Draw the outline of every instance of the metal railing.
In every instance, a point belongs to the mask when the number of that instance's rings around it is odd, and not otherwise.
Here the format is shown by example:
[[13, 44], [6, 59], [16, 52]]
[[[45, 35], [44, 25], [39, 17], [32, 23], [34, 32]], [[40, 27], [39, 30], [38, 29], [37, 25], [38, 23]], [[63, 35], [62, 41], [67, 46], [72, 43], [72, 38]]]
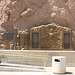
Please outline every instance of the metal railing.
[[21, 57], [21, 68], [23, 68], [23, 58], [29, 58], [42, 59], [44, 62], [44, 71], [47, 71], [45, 70], [46, 64], [46, 60], [47, 58], [46, 57], [38, 56], [31, 56], [24, 54], [26, 53], [21, 54], [23, 53], [0, 53], [0, 55], [8, 56], [12, 56]]

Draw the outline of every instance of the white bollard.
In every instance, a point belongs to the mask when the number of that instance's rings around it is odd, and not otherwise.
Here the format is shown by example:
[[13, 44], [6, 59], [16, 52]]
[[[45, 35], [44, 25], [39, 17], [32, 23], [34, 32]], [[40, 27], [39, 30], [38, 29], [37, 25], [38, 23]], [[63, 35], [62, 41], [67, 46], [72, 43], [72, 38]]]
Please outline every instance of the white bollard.
[[64, 56], [53, 56], [52, 59], [52, 65], [53, 73], [58, 74], [64, 74], [66, 71], [66, 57]]

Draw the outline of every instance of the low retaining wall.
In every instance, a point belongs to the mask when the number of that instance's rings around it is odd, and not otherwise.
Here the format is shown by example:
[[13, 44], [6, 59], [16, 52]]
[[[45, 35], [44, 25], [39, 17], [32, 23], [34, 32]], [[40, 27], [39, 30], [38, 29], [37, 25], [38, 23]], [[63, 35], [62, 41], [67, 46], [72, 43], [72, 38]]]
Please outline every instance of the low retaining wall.
[[[67, 60], [66, 58], [66, 66], [69, 67], [75, 67], [75, 52], [73, 51], [37, 51], [33, 50], [35, 51], [31, 50], [27, 50], [23, 51], [0, 51], [0, 53], [8, 54], [12, 53], [13, 55], [14, 53], [17, 54], [23, 55], [23, 54], [28, 57], [23, 58], [23, 64], [32, 65], [33, 65], [37, 66], [35, 65], [40, 66], [44, 66], [44, 62], [43, 57], [45, 57], [47, 58], [46, 61], [45, 65], [46, 64], [45, 66], [47, 67], [51, 67], [52, 65], [52, 56], [66, 56]], [[15, 63], [20, 64], [21, 62], [21, 57], [11, 56], [7, 56], [6, 54], [7, 60], [7, 62], [10, 63]], [[33, 57], [39, 57], [37, 58], [31, 58]], [[41, 60], [40, 58], [41, 56]]]

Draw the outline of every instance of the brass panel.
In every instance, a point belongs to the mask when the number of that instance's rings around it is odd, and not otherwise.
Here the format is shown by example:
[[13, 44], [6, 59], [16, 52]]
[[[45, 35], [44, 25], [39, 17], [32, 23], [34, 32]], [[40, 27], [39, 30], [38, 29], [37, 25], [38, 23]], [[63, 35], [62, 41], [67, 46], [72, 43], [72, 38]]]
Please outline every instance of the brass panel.
[[41, 47], [41, 48], [46, 49], [62, 49], [62, 33], [61, 28], [59, 28], [55, 26], [47, 26], [42, 29], [41, 30], [40, 34], [41, 33], [40, 39], [41, 37], [41, 43], [40, 41], [41, 45], [40, 43]]
[[39, 33], [32, 33], [32, 48], [39, 48]]
[[30, 38], [29, 34], [19, 34], [18, 38], [19, 48], [19, 49], [23, 49], [21, 48], [25, 49], [29, 49], [29, 40], [30, 42], [29, 36]]
[[70, 49], [70, 33], [64, 33], [64, 49]]

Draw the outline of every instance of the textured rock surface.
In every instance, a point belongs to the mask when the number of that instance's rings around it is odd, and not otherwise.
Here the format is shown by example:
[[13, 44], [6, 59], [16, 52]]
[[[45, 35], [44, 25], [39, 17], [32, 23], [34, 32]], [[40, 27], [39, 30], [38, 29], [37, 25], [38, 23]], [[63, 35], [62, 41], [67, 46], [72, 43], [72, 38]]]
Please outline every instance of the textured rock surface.
[[19, 30], [23, 30], [28, 29], [28, 31], [31, 27], [40, 25], [44, 24], [48, 24], [54, 22], [63, 26], [65, 26], [69, 27], [75, 31], [75, 15], [74, 17], [75, 13], [75, 0], [0, 0], [0, 23], [2, 28], [3, 28], [8, 32], [10, 32], [11, 29], [11, 32], [14, 31], [14, 27], [15, 27]]

